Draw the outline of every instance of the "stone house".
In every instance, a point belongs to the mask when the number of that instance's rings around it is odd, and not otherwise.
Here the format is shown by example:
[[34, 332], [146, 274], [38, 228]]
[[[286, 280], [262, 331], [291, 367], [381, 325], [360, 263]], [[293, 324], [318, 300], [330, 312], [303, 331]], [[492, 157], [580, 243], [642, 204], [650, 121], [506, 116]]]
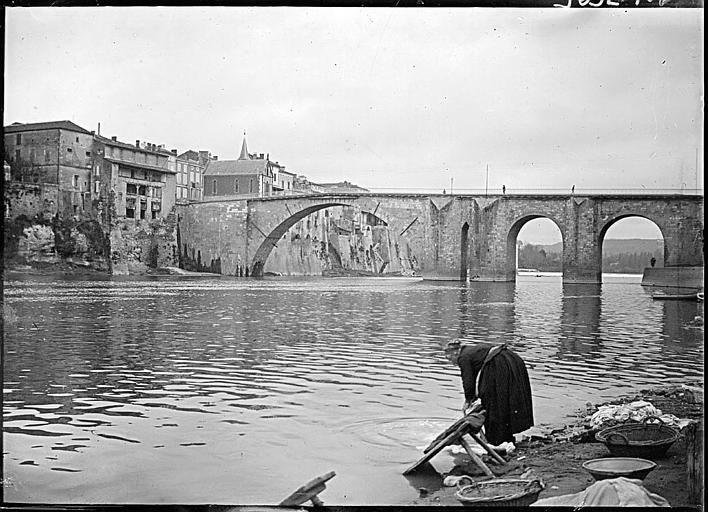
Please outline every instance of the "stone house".
[[[176, 196], [177, 200], [184, 200], [199, 201], [203, 199], [204, 177], [204, 172], [208, 163], [213, 160], [218, 160], [218, 156], [212, 156], [210, 152], [206, 151], [199, 151], [189, 150], [176, 156]], [[176, 150], [171, 151], [176, 155]]]
[[285, 170], [285, 167], [280, 165], [276, 165], [274, 178], [273, 189], [274, 193], [279, 194], [292, 194], [295, 190], [295, 184], [296, 174]]
[[209, 161], [204, 172], [204, 199], [227, 196], [255, 196], [260, 197], [272, 195], [274, 190], [274, 181], [276, 169], [282, 167], [276, 162], [272, 162], [266, 154], [248, 154], [246, 140], [244, 136], [240, 157], [236, 160], [225, 160], [221, 161], [213, 159]]
[[108, 138], [96, 134], [94, 148], [96, 156], [93, 172], [95, 183], [95, 190], [104, 205], [103, 211], [104, 219], [106, 215], [120, 219], [150, 220], [166, 217], [172, 210], [175, 203], [176, 172], [168, 167], [169, 152], [164, 151], [163, 147], [148, 143], [141, 144], [138, 139], [134, 145], [118, 141], [116, 137]]
[[91, 216], [93, 193], [92, 169], [95, 158], [93, 147], [94, 133], [83, 128], [67, 120], [61, 121], [34, 123], [15, 123], [4, 127], [4, 150], [11, 169], [11, 181], [16, 184], [33, 185], [41, 189], [41, 196], [56, 198], [56, 203], [52, 205], [53, 213], [65, 217], [86, 218]]

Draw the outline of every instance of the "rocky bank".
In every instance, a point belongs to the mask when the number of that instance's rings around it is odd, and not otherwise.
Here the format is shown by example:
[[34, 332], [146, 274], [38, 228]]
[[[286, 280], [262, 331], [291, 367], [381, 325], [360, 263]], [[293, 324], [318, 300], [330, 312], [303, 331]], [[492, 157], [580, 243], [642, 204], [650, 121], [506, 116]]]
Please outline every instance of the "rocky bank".
[[[536, 427], [528, 440], [518, 443], [514, 453], [505, 457], [508, 462], [506, 466], [495, 465], [485, 458], [487, 464], [498, 477], [519, 477], [530, 470], [544, 482], [545, 486], [538, 499], [577, 493], [594, 483], [594, 479], [582, 467], [583, 462], [592, 459], [606, 457], [610, 454], [605, 445], [594, 440], [595, 431], [591, 428], [588, 419], [596, 407], [589, 404], [588, 410], [578, 412], [578, 420], [562, 425]], [[665, 498], [673, 507], [697, 505], [689, 500], [687, 465], [686, 429], [683, 429], [676, 443], [671, 446], [665, 457], [655, 461], [658, 467], [644, 479], [644, 488]], [[671, 414], [682, 419], [703, 420], [703, 382], [693, 382], [688, 385], [645, 390], [635, 395], [624, 397], [610, 403], [617, 404], [641, 400], [649, 402], [666, 414]], [[419, 489], [421, 496], [412, 503], [419, 505], [457, 506], [461, 504], [456, 497], [456, 487], [444, 487], [441, 480], [448, 475], [470, 475], [476, 481], [487, 479], [481, 470], [465, 454], [455, 456], [455, 466], [449, 474], [441, 475], [439, 488]]]

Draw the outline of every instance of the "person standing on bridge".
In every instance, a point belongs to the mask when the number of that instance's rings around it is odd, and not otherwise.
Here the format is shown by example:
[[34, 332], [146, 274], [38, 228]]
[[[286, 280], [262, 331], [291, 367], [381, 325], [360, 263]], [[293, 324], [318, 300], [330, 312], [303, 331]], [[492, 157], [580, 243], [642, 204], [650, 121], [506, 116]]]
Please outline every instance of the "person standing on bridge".
[[485, 412], [484, 435], [492, 445], [515, 441], [513, 434], [521, 432], [534, 425], [531, 389], [527, 370], [524, 361], [505, 344], [494, 346], [486, 344], [463, 344], [454, 339], [445, 346], [445, 353], [448, 359], [460, 368], [465, 400], [463, 407], [463, 414], [468, 414], [474, 410], [475, 402], [479, 399]]

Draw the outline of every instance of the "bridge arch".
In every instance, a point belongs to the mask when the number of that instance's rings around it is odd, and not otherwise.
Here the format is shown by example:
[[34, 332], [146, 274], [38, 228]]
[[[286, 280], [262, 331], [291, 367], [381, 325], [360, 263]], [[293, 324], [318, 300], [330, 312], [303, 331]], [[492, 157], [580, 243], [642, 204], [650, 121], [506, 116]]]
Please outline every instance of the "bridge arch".
[[557, 227], [561, 235], [563, 246], [563, 250], [565, 250], [566, 233], [562, 223], [552, 215], [545, 213], [536, 212], [525, 214], [514, 220], [511, 224], [507, 233], [506, 258], [505, 273], [509, 280], [515, 280], [517, 271], [517, 244], [518, 236], [521, 230], [528, 222], [538, 219], [548, 219]]
[[360, 207], [356, 202], [351, 203], [347, 202], [332, 201], [318, 204], [307, 207], [294, 213], [281, 222], [267, 234], [265, 238], [260, 244], [251, 262], [251, 275], [255, 277], [262, 276], [265, 264], [273, 248], [286, 232], [298, 222], [312, 213], [332, 207], [354, 207], [359, 208], [362, 213], [386, 226], [389, 225], [387, 221], [370, 210], [365, 206]]
[[652, 223], [658, 230], [664, 242], [663, 247], [663, 261], [666, 262], [670, 252], [667, 241], [666, 228], [662, 226], [661, 222], [643, 213], [631, 213], [623, 212], [623, 213], [611, 216], [604, 223], [601, 227], [598, 233], [598, 239], [597, 243], [598, 249], [597, 259], [598, 267], [602, 269], [603, 245], [608, 231], [619, 222], [625, 219], [632, 218], [640, 218]]

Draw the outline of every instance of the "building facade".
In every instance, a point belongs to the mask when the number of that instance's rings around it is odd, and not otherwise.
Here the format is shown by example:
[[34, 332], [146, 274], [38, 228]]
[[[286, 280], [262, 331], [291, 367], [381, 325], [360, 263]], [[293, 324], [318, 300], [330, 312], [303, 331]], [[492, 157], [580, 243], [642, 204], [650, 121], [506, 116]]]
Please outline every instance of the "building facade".
[[230, 196], [242, 196], [247, 195], [260, 197], [273, 195], [274, 183], [276, 168], [282, 167], [276, 162], [270, 161], [269, 156], [262, 153], [258, 154], [248, 154], [246, 140], [244, 136], [240, 155], [237, 160], [225, 160], [221, 161], [214, 159], [210, 160], [204, 172], [204, 198]]
[[94, 150], [94, 133], [66, 120], [64, 121], [22, 124], [18, 122], [4, 128], [4, 144], [5, 154], [11, 169], [11, 180], [17, 183], [41, 186], [43, 191], [56, 196], [55, 213], [63, 216], [72, 215], [76, 217], [90, 216], [93, 193], [92, 170], [96, 156]]
[[274, 177], [274, 183], [273, 187], [274, 193], [287, 194], [293, 193], [295, 190], [295, 184], [296, 174], [286, 171], [284, 166], [282, 166], [276, 163]]
[[[189, 150], [181, 154], [176, 157], [176, 187], [177, 200], [201, 201], [204, 196], [204, 172], [209, 162], [218, 160], [218, 156], [212, 156], [210, 152]], [[172, 153], [176, 153], [175, 149]]]
[[[93, 170], [95, 190], [102, 201], [116, 218], [147, 220], [167, 217], [175, 204], [176, 172], [168, 167], [169, 156], [162, 146], [151, 144], [141, 144], [138, 139], [134, 145], [118, 141], [116, 137], [108, 138], [96, 135], [95, 140], [96, 161]], [[104, 209], [104, 215], [109, 213]]]

